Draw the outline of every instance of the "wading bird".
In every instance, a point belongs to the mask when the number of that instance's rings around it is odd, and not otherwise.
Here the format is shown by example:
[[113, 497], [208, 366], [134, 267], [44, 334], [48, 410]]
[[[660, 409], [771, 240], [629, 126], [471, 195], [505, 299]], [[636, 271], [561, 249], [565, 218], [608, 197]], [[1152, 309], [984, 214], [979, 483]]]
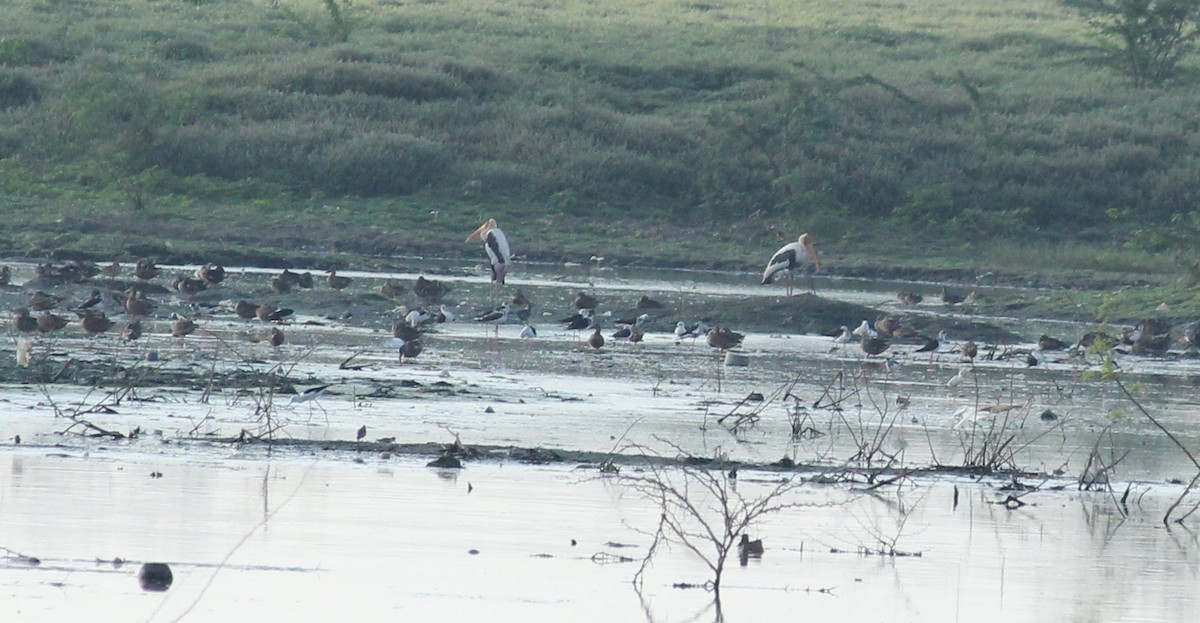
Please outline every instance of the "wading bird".
[[812, 264], [814, 273], [820, 270], [819, 257], [808, 233], [800, 234], [797, 242], [790, 243], [782, 247], [774, 254], [763, 272], [761, 284], [766, 285], [771, 283], [779, 272], [786, 271], [788, 275], [787, 295], [792, 296], [794, 288], [794, 272], [804, 261]]
[[510, 310], [510, 304], [506, 301], [504, 304], [489, 311], [484, 312], [476, 316], [475, 319], [478, 322], [489, 322], [494, 324], [494, 335], [498, 337], [498, 329], [499, 325], [507, 321]]
[[327, 384], [307, 389], [293, 396], [289, 404], [292, 404], [304, 402], [310, 402], [321, 396], [331, 385]]
[[465, 242], [469, 242], [478, 237], [484, 242], [486, 252], [489, 258], [492, 274], [492, 282], [504, 286], [511, 254], [509, 244], [503, 231], [499, 229], [494, 218], [488, 220], [470, 235]]
[[860, 343], [860, 348], [868, 357], [881, 354], [891, 346], [886, 340], [876, 337], [864, 337]]
[[933, 354], [936, 353], [941, 344], [946, 338], [945, 331], [940, 331], [938, 338], [927, 338], [922, 346], [914, 351], [912, 354], [930, 352], [930, 361], [932, 361]]

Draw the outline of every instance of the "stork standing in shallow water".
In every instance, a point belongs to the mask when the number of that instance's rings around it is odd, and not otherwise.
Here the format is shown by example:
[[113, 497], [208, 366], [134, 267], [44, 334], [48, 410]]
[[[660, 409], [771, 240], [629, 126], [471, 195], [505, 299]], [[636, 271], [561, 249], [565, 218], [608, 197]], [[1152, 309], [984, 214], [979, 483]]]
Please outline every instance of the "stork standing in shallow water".
[[491, 266], [493, 283], [504, 286], [511, 254], [509, 244], [503, 231], [497, 227], [496, 219], [490, 219], [469, 236], [465, 241], [468, 242], [477, 237], [483, 241]]
[[792, 296], [794, 287], [794, 272], [804, 261], [812, 264], [814, 273], [820, 270], [819, 257], [808, 233], [799, 235], [797, 242], [789, 243], [778, 250], [772, 257], [765, 269], [761, 281], [762, 285], [770, 284], [780, 272], [786, 271], [788, 275], [787, 295]]

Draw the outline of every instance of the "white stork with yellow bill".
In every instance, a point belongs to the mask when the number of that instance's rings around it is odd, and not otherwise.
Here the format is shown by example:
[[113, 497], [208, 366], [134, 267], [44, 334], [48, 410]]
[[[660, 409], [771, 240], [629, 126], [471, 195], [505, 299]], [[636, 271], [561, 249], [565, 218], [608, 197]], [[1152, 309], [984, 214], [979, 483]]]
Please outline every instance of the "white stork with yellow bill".
[[496, 219], [490, 219], [469, 236], [465, 241], [469, 242], [478, 237], [484, 242], [486, 251], [490, 261], [492, 273], [492, 281], [500, 285], [504, 285], [511, 253], [508, 241], [503, 231], [497, 227]]
[[780, 272], [786, 271], [788, 275], [787, 295], [791, 296], [793, 292], [794, 271], [805, 262], [811, 263], [815, 272], [819, 272], [820, 268], [819, 257], [808, 233], [799, 235], [798, 241], [785, 245], [774, 254], [763, 272], [762, 285], [770, 284]]

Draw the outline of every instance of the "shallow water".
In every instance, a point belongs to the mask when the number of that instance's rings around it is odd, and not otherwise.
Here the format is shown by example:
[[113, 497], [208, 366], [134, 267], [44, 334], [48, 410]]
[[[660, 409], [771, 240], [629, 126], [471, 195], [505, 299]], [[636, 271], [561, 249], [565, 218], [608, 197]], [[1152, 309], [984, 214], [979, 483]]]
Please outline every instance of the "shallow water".
[[[529, 466], [502, 457], [470, 464], [461, 473], [431, 470], [418, 458], [300, 448], [277, 450], [207, 440], [264, 430], [268, 410], [281, 438], [351, 441], [361, 425], [370, 439], [471, 444], [609, 452], [634, 444], [697, 456], [764, 464], [787, 458], [826, 469], [960, 465], [999, 441], [1009, 449], [994, 465], [1056, 475], [1023, 479], [1044, 488], [1017, 511], [998, 506], [1000, 481], [925, 477], [871, 496], [847, 486], [804, 486], [799, 499], [816, 505], [780, 513], [761, 526], [768, 555], [727, 573], [722, 608], [728, 621], [762, 620], [782, 612], [803, 612], [824, 620], [1021, 621], [1184, 621], [1197, 609], [1197, 542], [1184, 528], [1163, 529], [1158, 519], [1182, 488], [1164, 482], [1193, 475], [1189, 461], [1111, 383], [1081, 380], [1096, 365], [1061, 360], [1030, 370], [1019, 358], [965, 364], [954, 354], [899, 356], [894, 372], [820, 336], [750, 333], [743, 344], [749, 367], [726, 367], [703, 341], [677, 343], [667, 325], [654, 328], [642, 344], [611, 343], [597, 354], [544, 318], [538, 339], [521, 340], [516, 325], [445, 324], [427, 337], [426, 353], [402, 365], [396, 361], [386, 312], [361, 312], [348, 324], [303, 312], [280, 349], [244, 341], [257, 326], [211, 309], [200, 333], [181, 341], [154, 334], [132, 346], [70, 332], [35, 344], [33, 357], [55, 368], [70, 359], [112, 363], [134, 379], [139, 369], [175, 370], [196, 381], [187, 387], [140, 387], [116, 400], [124, 385], [99, 378], [99, 386], [12, 384], [0, 387], [0, 439], [7, 443], [0, 458], [0, 546], [43, 559], [35, 568], [8, 556], [0, 569], [0, 620], [272, 620], [410, 615], [419, 620], [690, 620], [710, 602], [704, 591], [671, 589], [673, 582], [702, 582], [708, 577], [696, 558], [677, 546], [656, 560], [641, 599], [628, 585], [636, 565], [593, 562], [597, 552], [640, 557], [658, 511], [610, 479], [571, 465]], [[693, 299], [780, 294], [735, 274], [542, 266], [516, 285], [533, 289], [557, 319], [577, 290], [593, 287], [626, 301], [646, 292], [693, 316], [701, 315]], [[1141, 401], [1187, 444], [1200, 437], [1195, 388], [1200, 361], [1127, 358], [1121, 366]], [[333, 383], [321, 398], [305, 404], [261, 389], [204, 391], [214, 368], [236, 368], [249, 375], [284, 370], [298, 387]], [[1075, 483], [1094, 447], [1114, 462], [1117, 495], [1130, 485], [1135, 503], [1124, 521], [1108, 493], [1077, 492]], [[821, 295], [886, 307], [898, 284], [823, 279]], [[469, 310], [494, 296], [475, 268], [442, 266]], [[136, 567], [147, 559], [171, 562], [177, 583], [166, 595], [140, 592]], [[896, 548], [923, 556], [899, 558], [829, 553], [874, 544], [878, 535], [899, 535]], [[114, 431], [142, 430], [135, 440], [82, 437], [70, 414]], [[1083, 325], [991, 319], [1032, 338], [1049, 326], [1082, 333]], [[383, 279], [416, 276], [346, 271], [362, 294]], [[263, 271], [233, 269], [227, 296], [241, 296], [237, 283], [261, 280]], [[822, 434], [794, 440], [790, 415]], [[945, 382], [966, 366], [973, 373], [953, 392]], [[744, 493], [763, 486], [751, 471], [737, 484]], [[731, 427], [739, 415], [759, 418], [751, 426]], [[862, 448], [875, 450], [870, 463], [853, 459]], [[352, 353], [360, 371], [338, 367]], [[639, 548], [608, 549], [607, 541], [636, 544]], [[753, 391], [764, 395], [762, 403], [742, 400]], [[112, 557], [135, 561], [114, 569]], [[932, 304], [919, 313], [946, 314]], [[12, 342], [0, 357], [13, 361]]]
[[[370, 457], [363, 462], [254, 456], [192, 459], [97, 451], [86, 457], [9, 452], [0, 463], [0, 533], [6, 546], [42, 559], [36, 567], [9, 560], [0, 569], [0, 615], [7, 620], [40, 621], [86, 620], [193, 621], [408, 617], [435, 622], [467, 619], [546, 621], [687, 621], [711, 602], [708, 592], [670, 588], [676, 582], [703, 582], [706, 576], [697, 558], [677, 548], [655, 560], [640, 596], [629, 585], [636, 563], [597, 563], [596, 555], [642, 556], [655, 522], [656, 508], [614, 480], [567, 467], [533, 467], [512, 463], [476, 463], [459, 472], [431, 470], [411, 460]], [[813, 505], [776, 514], [755, 533], [767, 543], [764, 557], [727, 571], [721, 606], [727, 621], [754, 621], [796, 610], [820, 620], [1025, 621], [1187, 621], [1200, 605], [1196, 536], [1140, 519], [1121, 521], [1101, 494], [1033, 493], [1026, 508], [1006, 511], [991, 483], [939, 480], [874, 499], [837, 487], [806, 486], [794, 499]], [[142, 561], [169, 561], [176, 578], [167, 593], [142, 593], [135, 577]], [[897, 549], [920, 557], [879, 557], [853, 553], [860, 546], [875, 547], [876, 534], [895, 539]], [[1141, 501], [1147, 512], [1158, 510], [1172, 491], [1151, 489]], [[744, 471], [738, 490], [749, 496], [766, 486]], [[955, 485], [962, 493], [957, 510], [952, 506]]]

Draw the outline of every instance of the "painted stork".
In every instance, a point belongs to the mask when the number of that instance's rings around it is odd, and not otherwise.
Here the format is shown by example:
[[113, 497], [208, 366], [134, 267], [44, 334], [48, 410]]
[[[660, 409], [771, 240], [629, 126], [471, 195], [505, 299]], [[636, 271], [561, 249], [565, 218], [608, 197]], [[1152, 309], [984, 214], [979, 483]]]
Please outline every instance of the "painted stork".
[[504, 285], [511, 253], [508, 241], [503, 231], [497, 227], [496, 219], [490, 219], [469, 236], [465, 241], [468, 242], [477, 237], [483, 241], [490, 261], [492, 273], [492, 281], [500, 285]]
[[813, 267], [813, 272], [819, 272], [820, 268], [819, 257], [808, 232], [799, 236], [798, 241], [785, 245], [774, 254], [763, 272], [762, 285], [766, 285], [772, 283], [777, 274], [786, 270], [788, 274], [787, 296], [791, 296], [793, 292], [795, 270], [804, 262], [810, 262]]

